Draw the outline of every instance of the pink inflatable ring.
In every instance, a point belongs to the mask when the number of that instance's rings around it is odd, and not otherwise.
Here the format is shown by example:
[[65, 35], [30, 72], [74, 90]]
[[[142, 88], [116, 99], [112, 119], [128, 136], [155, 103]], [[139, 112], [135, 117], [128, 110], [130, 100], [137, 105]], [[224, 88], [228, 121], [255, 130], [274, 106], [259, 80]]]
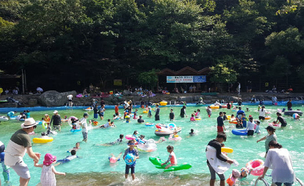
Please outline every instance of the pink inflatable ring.
[[249, 161], [246, 165], [246, 167], [248, 170], [252, 170], [250, 174], [254, 175], [255, 176], [261, 176], [263, 174], [264, 168], [264, 164], [263, 160], [257, 159]]

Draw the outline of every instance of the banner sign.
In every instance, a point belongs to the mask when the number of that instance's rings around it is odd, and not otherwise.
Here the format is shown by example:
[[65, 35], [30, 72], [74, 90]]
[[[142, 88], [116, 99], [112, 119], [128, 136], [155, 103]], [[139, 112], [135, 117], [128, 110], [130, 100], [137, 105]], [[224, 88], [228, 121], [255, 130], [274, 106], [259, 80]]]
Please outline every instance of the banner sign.
[[122, 79], [114, 79], [114, 85], [117, 86], [122, 86]]
[[167, 76], [167, 83], [202, 83], [206, 82], [206, 76]]

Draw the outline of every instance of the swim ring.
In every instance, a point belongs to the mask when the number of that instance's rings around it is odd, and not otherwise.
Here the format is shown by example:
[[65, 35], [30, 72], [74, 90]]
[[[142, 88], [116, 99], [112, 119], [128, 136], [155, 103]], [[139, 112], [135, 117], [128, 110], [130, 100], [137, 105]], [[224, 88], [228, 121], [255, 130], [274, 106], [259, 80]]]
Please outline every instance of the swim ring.
[[228, 120], [231, 120], [231, 116], [229, 114], [227, 117]]
[[247, 135], [247, 129], [233, 129], [232, 132], [234, 135], [240, 135], [244, 136]]
[[146, 110], [143, 111], [144, 115], [145, 114], [149, 112]]
[[246, 167], [248, 170], [252, 170], [250, 174], [254, 175], [255, 176], [261, 176], [263, 174], [264, 168], [264, 164], [263, 160], [257, 159], [249, 161], [246, 165]]
[[231, 124], [237, 124], [237, 120], [235, 119], [231, 120], [228, 122]]
[[148, 122], [144, 125], [149, 127], [150, 126], [154, 126], [154, 123], [148, 123]]
[[140, 151], [147, 152], [153, 152], [157, 150], [157, 147], [155, 143], [148, 143], [144, 144], [141, 144], [137, 145], [137, 149]]
[[165, 163], [158, 157], [149, 157], [149, 161], [158, 169], [164, 169], [164, 172], [175, 171], [187, 169], [189, 169], [193, 166], [191, 164], [183, 163], [184, 164], [179, 164], [172, 166], [167, 169], [164, 168], [168, 165], [167, 164], [163, 165], [160, 164]]
[[131, 135], [127, 135], [124, 137], [128, 140], [135, 140], [135, 137]]
[[177, 126], [173, 123], [172, 123], [168, 124], [168, 125], [170, 129], [173, 129]]
[[167, 139], [174, 141], [181, 141], [182, 139], [180, 136], [176, 135], [172, 136], [171, 134], [170, 137]]
[[293, 116], [294, 119], [296, 119], [300, 116], [296, 113], [294, 113]]
[[8, 117], [4, 116], [0, 116], [0, 121], [8, 121], [10, 119]]
[[162, 100], [159, 104], [162, 106], [166, 106], [168, 102], [163, 100], [163, 102]]
[[265, 119], [266, 120], [270, 120], [272, 118], [270, 116], [266, 116]]
[[199, 118], [196, 118], [194, 119], [198, 121], [201, 120], [200, 116]]
[[220, 107], [219, 106], [211, 105], [210, 108], [213, 109], [219, 109]]
[[98, 125], [98, 121], [92, 121], [93, 126], [97, 126]]
[[77, 132], [82, 131], [82, 128], [77, 128], [79, 129], [72, 129], [69, 131], [73, 133]]
[[43, 137], [37, 138], [33, 138], [33, 143], [46, 143], [54, 141], [53, 140], [53, 138], [51, 137], [45, 136]]
[[221, 152], [232, 153], [233, 151], [233, 149], [228, 147], [221, 147]]

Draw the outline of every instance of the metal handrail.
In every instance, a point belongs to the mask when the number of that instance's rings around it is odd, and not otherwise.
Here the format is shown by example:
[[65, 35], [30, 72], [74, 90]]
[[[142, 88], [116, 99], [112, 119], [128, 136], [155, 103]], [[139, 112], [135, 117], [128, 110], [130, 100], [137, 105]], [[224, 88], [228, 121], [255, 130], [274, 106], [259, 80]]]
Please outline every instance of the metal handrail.
[[[264, 178], [260, 179], [257, 179], [255, 182], [255, 186], [256, 186], [259, 180], [261, 180], [266, 186], [270, 186], [269, 185]], [[296, 178], [296, 181], [302, 186], [304, 186], [303, 182], [298, 178]]]
[[266, 186], [270, 186], [269, 185], [264, 178], [260, 178], [262, 179], [257, 179], [255, 182], [255, 186], [256, 186], [259, 180], [261, 180]]
[[299, 179], [297, 177], [296, 179], [301, 186], [304, 186], [303, 182]]

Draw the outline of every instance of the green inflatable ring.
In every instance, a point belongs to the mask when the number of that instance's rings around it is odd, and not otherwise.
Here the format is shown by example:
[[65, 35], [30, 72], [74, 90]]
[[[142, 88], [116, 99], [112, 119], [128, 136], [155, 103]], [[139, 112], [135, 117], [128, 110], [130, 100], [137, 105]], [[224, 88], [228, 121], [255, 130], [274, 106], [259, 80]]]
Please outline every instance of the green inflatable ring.
[[189, 169], [193, 166], [190, 164], [185, 163], [183, 164], [178, 164], [174, 166], [172, 166], [167, 169], [164, 168], [169, 164], [162, 165], [160, 164], [165, 163], [158, 157], [149, 157], [150, 162], [155, 165], [156, 168], [160, 169], [164, 169], [164, 172], [175, 171], [187, 169]]
[[46, 122], [44, 121], [42, 121], [42, 125], [44, 129], [47, 129], [48, 126]]

